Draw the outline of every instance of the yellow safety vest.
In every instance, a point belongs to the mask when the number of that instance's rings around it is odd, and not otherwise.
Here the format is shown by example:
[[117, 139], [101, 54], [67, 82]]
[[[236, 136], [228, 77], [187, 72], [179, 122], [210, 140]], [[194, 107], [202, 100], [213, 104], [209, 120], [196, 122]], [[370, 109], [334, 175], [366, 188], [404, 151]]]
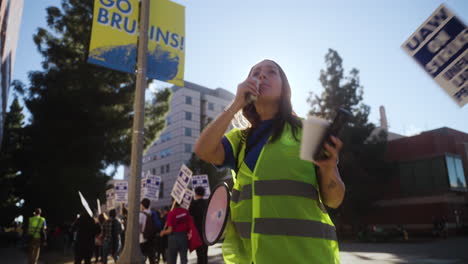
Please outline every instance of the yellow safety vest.
[[41, 234], [40, 236], [45, 220], [45, 218], [38, 216], [34, 216], [29, 218], [28, 234], [32, 236], [34, 238], [41, 238]]
[[[333, 264], [340, 263], [338, 245], [335, 227], [322, 203], [317, 180], [314, 164], [299, 158], [300, 142], [295, 141], [290, 127], [287, 123], [280, 138], [272, 144], [267, 142], [261, 151], [253, 172], [244, 162], [245, 141], [240, 147], [241, 130], [235, 129], [231, 130], [226, 136], [231, 145], [236, 160], [243, 164], [238, 163], [239, 169], [235, 181], [230, 204], [230, 220], [227, 225], [225, 239], [222, 247], [224, 260], [228, 264], [272, 264], [279, 263], [298, 264], [302, 263], [327, 264]], [[301, 130], [298, 134], [299, 141], [301, 137]]]

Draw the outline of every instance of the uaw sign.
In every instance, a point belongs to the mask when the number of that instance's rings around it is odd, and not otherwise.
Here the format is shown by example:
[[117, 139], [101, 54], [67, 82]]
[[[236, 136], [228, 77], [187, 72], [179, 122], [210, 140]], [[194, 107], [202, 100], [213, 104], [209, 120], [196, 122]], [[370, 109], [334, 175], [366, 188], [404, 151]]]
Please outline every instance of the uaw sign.
[[196, 175], [192, 176], [192, 185], [193, 189], [200, 186], [204, 188], [205, 190], [205, 192], [204, 199], [208, 199], [211, 193], [210, 190], [208, 175], [204, 174], [202, 175]]
[[179, 205], [180, 204], [182, 203], [184, 196], [185, 191], [186, 193], [187, 188], [192, 176], [192, 172], [189, 168], [184, 165], [182, 165], [174, 185], [172, 191], [171, 190], [171, 195]]
[[427, 73], [439, 84], [460, 107], [464, 106], [468, 101], [468, 30], [465, 24], [443, 5], [441, 5], [416, 31], [408, 40], [403, 43], [402, 47], [409, 55], [415, 59], [418, 64], [422, 66]]
[[148, 174], [147, 176], [142, 179], [141, 192], [141, 198], [146, 198], [152, 201], [156, 201], [159, 200], [160, 186], [161, 182], [161, 178], [160, 176], [152, 175]]
[[187, 188], [183, 196], [182, 203], [180, 204], [182, 208], [189, 209], [190, 205], [194, 195], [194, 192], [192, 190], [188, 189]]
[[127, 203], [128, 199], [128, 183], [129, 182], [121, 180], [123, 181], [115, 181], [114, 183], [115, 197], [115, 201], [118, 203]]
[[114, 188], [113, 188], [106, 190], [106, 208], [107, 210], [114, 209], [115, 207], [115, 193]]

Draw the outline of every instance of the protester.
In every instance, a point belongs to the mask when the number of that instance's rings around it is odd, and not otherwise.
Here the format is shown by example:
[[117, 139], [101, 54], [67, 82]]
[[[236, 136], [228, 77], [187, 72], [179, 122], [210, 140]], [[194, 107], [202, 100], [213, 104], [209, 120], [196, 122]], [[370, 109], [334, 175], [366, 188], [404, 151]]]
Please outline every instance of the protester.
[[[158, 263], [161, 257], [162, 257], [163, 262], [166, 262], [167, 258], [168, 239], [167, 236], [160, 236], [160, 246], [157, 250], [156, 257], [156, 262]], [[161, 213], [160, 217], [161, 221], [161, 226], [164, 227], [166, 226], [167, 216], [169, 212], [169, 208], [170, 207], [166, 206], [165, 207], [161, 209]]]
[[[202, 160], [234, 170], [234, 187], [230, 207], [230, 220], [227, 226], [223, 247], [223, 256], [226, 264], [237, 263], [257, 264], [272, 263], [339, 263], [339, 253], [335, 228], [323, 204], [336, 209], [343, 201], [345, 188], [337, 169], [338, 155], [343, 143], [333, 135], [330, 139], [335, 146], [327, 144], [325, 148], [329, 155], [326, 159], [312, 163], [299, 158], [302, 129], [301, 120], [294, 114], [291, 103], [291, 90], [286, 75], [278, 64], [270, 60], [265, 60], [253, 66], [246, 80], [238, 85], [236, 96], [232, 104], [204, 129], [196, 143], [195, 152]], [[251, 125], [241, 129], [235, 128], [223, 136], [237, 112], [242, 109], [241, 120]]]
[[[149, 225], [153, 225], [153, 221], [149, 221], [152, 217], [150, 207], [150, 199], [144, 198], [141, 202], [141, 208], [140, 206], [141, 211], [139, 215], [140, 239], [140, 247], [145, 259], [148, 259], [150, 264], [155, 264], [155, 252], [156, 254], [154, 243], [154, 234], [150, 237], [145, 237], [145, 231], [149, 228], [154, 228]], [[147, 225], [148, 222], [148, 227]]]
[[187, 253], [189, 245], [188, 242], [188, 233], [190, 229], [190, 224], [191, 218], [190, 214], [188, 210], [183, 208], [176, 202], [173, 210], [169, 212], [166, 223], [167, 229], [160, 232], [161, 237], [168, 235], [168, 251], [167, 256], [168, 264], [177, 264], [177, 256], [179, 253], [181, 264], [187, 264]]
[[103, 258], [104, 254], [103, 245], [104, 233], [103, 235], [104, 225], [107, 220], [108, 222], [108, 218], [106, 214], [105, 213], [101, 213], [98, 217], [98, 223], [100, 227], [101, 231], [101, 232], [96, 235], [95, 240], [95, 260], [96, 264], [100, 259], [102, 263], [104, 261]]
[[126, 231], [127, 229], [128, 213], [127, 209], [123, 206], [121, 211], [122, 217], [121, 215], [121, 219], [123, 226], [123, 230], [124, 230], [121, 235], [121, 239], [122, 245], [121, 249], [123, 250], [124, 244], [125, 246]]
[[121, 244], [121, 234], [123, 230], [122, 223], [117, 219], [116, 215], [116, 211], [117, 210], [113, 209], [109, 211], [109, 219], [104, 223], [103, 228], [103, 264], [107, 264], [107, 260], [109, 255], [110, 254], [114, 260], [115, 264], [117, 261], [119, 256]]
[[47, 229], [46, 220], [44, 217], [41, 217], [42, 212], [41, 208], [36, 208], [34, 212], [32, 217], [29, 218], [28, 227], [28, 235], [30, 236], [29, 255], [29, 264], [36, 264], [38, 261], [40, 253], [41, 241], [41, 233]]
[[[207, 207], [207, 201], [204, 197], [205, 193], [205, 188], [200, 186], [195, 188], [195, 196], [193, 200], [190, 205], [189, 211], [194, 221], [197, 230], [199, 234], [202, 234], [202, 228], [204, 215]], [[205, 243], [196, 250], [197, 256], [197, 264], [208, 264], [208, 255], [207, 257], [208, 250], [208, 246]]]
[[72, 228], [76, 231], [75, 252], [75, 264], [81, 264], [83, 260], [86, 264], [90, 264], [93, 253], [95, 236], [101, 231], [98, 223], [84, 210], [80, 215], [80, 216], [75, 222]]

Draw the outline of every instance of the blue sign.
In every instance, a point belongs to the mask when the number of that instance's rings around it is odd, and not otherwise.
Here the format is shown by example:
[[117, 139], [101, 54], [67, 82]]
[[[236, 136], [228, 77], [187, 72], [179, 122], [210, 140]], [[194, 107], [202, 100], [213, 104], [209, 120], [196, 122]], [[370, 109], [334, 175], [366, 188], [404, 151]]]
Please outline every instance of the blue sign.
[[468, 101], [468, 29], [465, 24], [442, 4], [416, 31], [402, 46], [402, 47], [448, 94], [459, 106], [464, 106]]

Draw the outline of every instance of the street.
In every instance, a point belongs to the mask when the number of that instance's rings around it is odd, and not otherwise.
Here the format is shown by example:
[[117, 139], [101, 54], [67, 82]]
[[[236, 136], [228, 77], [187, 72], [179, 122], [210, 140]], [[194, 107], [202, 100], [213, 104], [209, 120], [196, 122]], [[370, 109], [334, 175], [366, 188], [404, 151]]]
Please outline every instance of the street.
[[[443, 240], [417, 240], [408, 242], [390, 243], [370, 243], [344, 242], [340, 244], [341, 264], [398, 264], [404, 263], [419, 264], [457, 264], [468, 263], [468, 252], [467, 248], [468, 242], [468, 237], [456, 237]], [[4, 264], [17, 264], [26, 263], [26, 254], [16, 248], [0, 248], [0, 258]], [[72, 256], [63, 257], [56, 253], [47, 252], [40, 256], [40, 264], [53, 264], [58, 263], [73, 264]], [[217, 244], [209, 248], [209, 264], [219, 264], [223, 263], [221, 251], [221, 244]], [[196, 264], [196, 252], [189, 253], [189, 264]], [[112, 260], [107, 263], [114, 263]]]

